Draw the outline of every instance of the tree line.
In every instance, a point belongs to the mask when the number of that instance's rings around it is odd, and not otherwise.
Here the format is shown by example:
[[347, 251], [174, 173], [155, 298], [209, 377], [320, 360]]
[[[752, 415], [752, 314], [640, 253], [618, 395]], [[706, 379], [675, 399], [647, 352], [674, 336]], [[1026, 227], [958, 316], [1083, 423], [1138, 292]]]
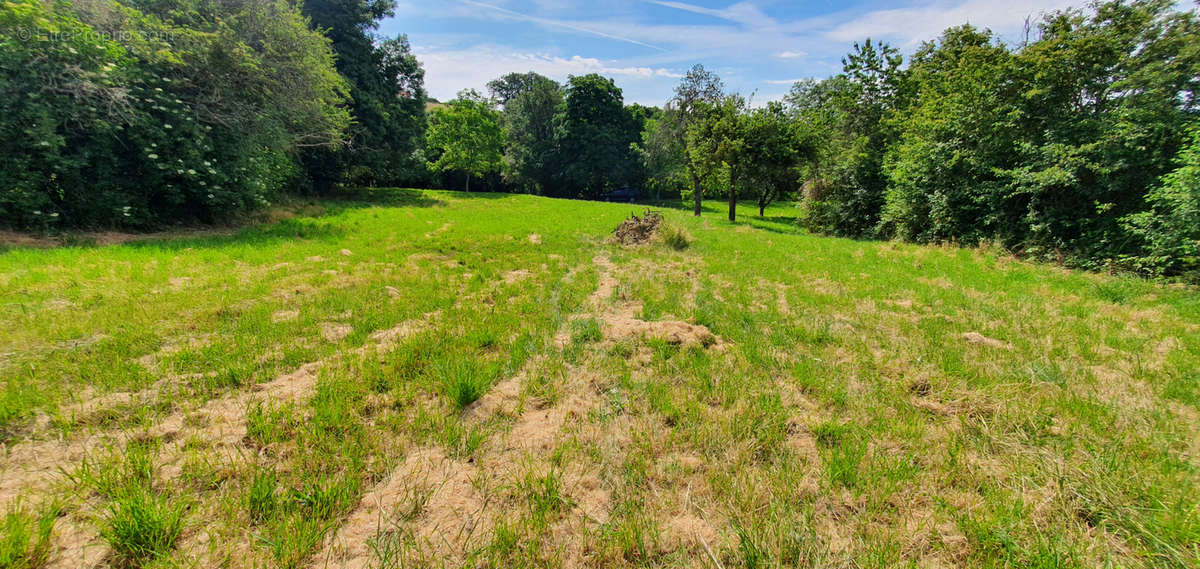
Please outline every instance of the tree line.
[[629, 187], [657, 200], [686, 200], [699, 215], [703, 198], [725, 198], [733, 220], [739, 200], [754, 200], [760, 213], [775, 200], [795, 200], [803, 227], [815, 232], [855, 238], [1000, 245], [1021, 255], [1089, 268], [1124, 268], [1153, 275], [1200, 274], [1200, 134], [1195, 98], [1200, 59], [1195, 10], [1181, 11], [1169, 0], [1116, 0], [1050, 13], [1029, 24], [1021, 40], [1007, 43], [988, 30], [966, 25], [948, 29], [905, 59], [894, 47], [869, 40], [854, 45], [837, 76], [798, 82], [783, 100], [764, 103], [726, 90], [719, 77], [701, 66], [693, 66], [661, 108], [627, 104], [614, 80], [595, 74], [571, 77], [563, 84], [534, 73], [511, 73], [488, 83], [486, 95], [468, 90], [445, 104], [427, 99], [421, 67], [404, 37], [380, 37], [375, 25], [393, 12], [394, 0], [75, 0], [9, 0], [0, 5], [0, 222], [19, 228], [49, 229], [96, 226], [144, 228], [180, 221], [210, 222], [265, 205], [284, 192], [330, 193], [346, 187], [396, 185], [518, 192], [593, 199]]
[[698, 65], [688, 72], [662, 109], [620, 105], [621, 91], [599, 76], [571, 77], [565, 86], [535, 74], [509, 74], [489, 84], [490, 98], [469, 91], [431, 115], [428, 156], [450, 156], [457, 136], [441, 136], [442, 126], [468, 109], [490, 128], [488, 137], [471, 137], [471, 145], [488, 145], [488, 152], [471, 151], [478, 162], [438, 161], [438, 169], [473, 173], [497, 188], [553, 195], [596, 197], [613, 188], [635, 185], [659, 197], [689, 200], [699, 216], [702, 198], [727, 198], [729, 219], [735, 219], [738, 200], [754, 199], [760, 211], [777, 198], [797, 200], [802, 225], [814, 232], [861, 239], [900, 239], [922, 243], [997, 244], [1020, 255], [1094, 269], [1132, 270], [1153, 275], [1200, 277], [1200, 133], [1195, 96], [1200, 74], [1200, 44], [1195, 11], [1178, 11], [1170, 0], [1122, 0], [1096, 3], [1086, 9], [1057, 11], [1029, 23], [1021, 41], [1007, 44], [990, 31], [964, 24], [922, 44], [907, 61], [890, 45], [869, 40], [855, 44], [835, 77], [797, 82], [783, 101], [756, 105], [739, 94], [726, 92], [718, 76]]

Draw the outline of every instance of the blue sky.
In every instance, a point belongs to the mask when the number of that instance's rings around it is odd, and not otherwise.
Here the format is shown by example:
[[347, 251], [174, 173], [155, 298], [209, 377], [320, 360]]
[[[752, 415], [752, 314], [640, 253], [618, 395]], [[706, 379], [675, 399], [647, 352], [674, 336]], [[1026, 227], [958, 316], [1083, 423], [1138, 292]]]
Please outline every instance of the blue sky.
[[535, 71], [561, 81], [571, 74], [600, 73], [614, 78], [624, 91], [626, 101], [659, 106], [669, 98], [682, 73], [697, 62], [719, 73], [730, 89], [755, 97], [755, 103], [780, 98], [795, 80], [806, 77], [825, 77], [840, 71], [840, 60], [854, 41], [869, 37], [888, 41], [907, 54], [945, 28], [967, 22], [992, 29], [1011, 42], [1020, 38], [1026, 17], [1036, 17], [1045, 11], [1084, 4], [1081, 0], [919, 0], [888, 2], [872, 0], [816, 1], [750, 0], [745, 2], [650, 0], [399, 0], [395, 17], [382, 22], [379, 32], [388, 36], [406, 32], [426, 71], [426, 84], [431, 96], [446, 101], [462, 88], [484, 89], [485, 82], [508, 72]]

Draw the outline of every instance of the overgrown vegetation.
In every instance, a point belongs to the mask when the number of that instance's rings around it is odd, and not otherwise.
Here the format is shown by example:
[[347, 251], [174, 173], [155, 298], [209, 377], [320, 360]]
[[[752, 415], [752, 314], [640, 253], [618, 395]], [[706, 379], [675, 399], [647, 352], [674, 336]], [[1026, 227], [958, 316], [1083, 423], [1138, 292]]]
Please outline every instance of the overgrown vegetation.
[[0, 153], [7, 166], [0, 171], [0, 216], [7, 224], [36, 229], [103, 225], [142, 228], [179, 220], [212, 222], [270, 202], [298, 174], [292, 156], [301, 146], [337, 144], [350, 118], [343, 108], [346, 84], [333, 68], [333, 55], [325, 38], [310, 29], [292, 4], [282, 1], [242, 3], [202, 2], [176, 6], [172, 3], [124, 3], [101, 0], [82, 2], [16, 0], [0, 4], [0, 125]]
[[19, 228], [49, 231], [86, 227], [149, 228], [182, 221], [212, 223], [269, 204], [285, 192], [310, 187], [326, 192], [340, 183], [391, 183], [415, 178], [412, 157], [424, 132], [423, 74], [403, 37], [376, 43], [368, 29], [392, 10], [392, 1], [373, 1], [356, 13], [339, 2], [309, 1], [301, 9], [294, 2], [137, 2], [122, 0], [51, 1], [15, 0], [0, 4], [0, 153], [7, 166], [0, 171], [0, 222]]

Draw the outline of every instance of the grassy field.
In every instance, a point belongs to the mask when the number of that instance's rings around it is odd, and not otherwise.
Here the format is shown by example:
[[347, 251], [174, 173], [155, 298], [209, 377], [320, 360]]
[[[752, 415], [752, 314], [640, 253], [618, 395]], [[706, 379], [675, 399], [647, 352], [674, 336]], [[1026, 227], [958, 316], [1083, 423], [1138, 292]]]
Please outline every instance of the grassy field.
[[804, 235], [790, 222], [788, 206], [730, 225], [716, 205], [702, 220], [671, 210], [667, 222], [690, 239], [624, 248], [606, 238], [634, 206], [449, 192], [377, 191], [366, 201], [315, 204], [287, 219], [228, 235], [137, 242], [107, 247], [14, 248], [0, 254], [0, 568], [80, 567], [1197, 567], [1200, 557], [1200, 293], [1194, 290], [1028, 264], [998, 252], [850, 241]]

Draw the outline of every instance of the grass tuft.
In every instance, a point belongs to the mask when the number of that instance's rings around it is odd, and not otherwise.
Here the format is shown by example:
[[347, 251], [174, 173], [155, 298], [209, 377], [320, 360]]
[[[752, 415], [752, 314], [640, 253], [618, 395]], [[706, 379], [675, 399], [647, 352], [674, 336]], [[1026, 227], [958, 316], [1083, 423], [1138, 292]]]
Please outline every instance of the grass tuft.
[[276, 488], [278, 484], [278, 478], [274, 473], [266, 470], [262, 470], [255, 473], [247, 490], [246, 497], [246, 506], [249, 518], [255, 523], [260, 523], [269, 519], [273, 516], [278, 508], [279, 504], [276, 494]]
[[9, 511], [0, 522], [0, 569], [34, 569], [42, 567], [48, 563], [51, 547], [51, 538], [55, 522], [60, 512], [60, 507], [52, 506], [35, 515], [26, 512], [18, 507]]
[[101, 536], [109, 545], [113, 553], [114, 565], [118, 567], [133, 568], [141, 567], [149, 562], [167, 555], [174, 547], [181, 533], [185, 508], [183, 504], [155, 494], [142, 488], [133, 488], [124, 495], [117, 498], [110, 504], [108, 514], [101, 528]]
[[1125, 304], [1143, 295], [1149, 285], [1144, 279], [1133, 277], [1120, 277], [1099, 282], [1094, 285], [1094, 292], [1099, 299], [1117, 304]]
[[596, 318], [585, 318], [573, 321], [571, 324], [572, 334], [572, 342], [576, 345], [580, 345], [598, 342], [603, 339], [603, 335], [600, 323]]
[[692, 243], [692, 240], [683, 228], [671, 223], [664, 223], [658, 230], [664, 244], [671, 249], [678, 251], [682, 251], [688, 249]]
[[440, 373], [445, 394], [458, 410], [462, 410], [469, 406], [483, 396], [491, 386], [493, 377], [479, 364], [472, 360], [460, 360], [441, 366]]

